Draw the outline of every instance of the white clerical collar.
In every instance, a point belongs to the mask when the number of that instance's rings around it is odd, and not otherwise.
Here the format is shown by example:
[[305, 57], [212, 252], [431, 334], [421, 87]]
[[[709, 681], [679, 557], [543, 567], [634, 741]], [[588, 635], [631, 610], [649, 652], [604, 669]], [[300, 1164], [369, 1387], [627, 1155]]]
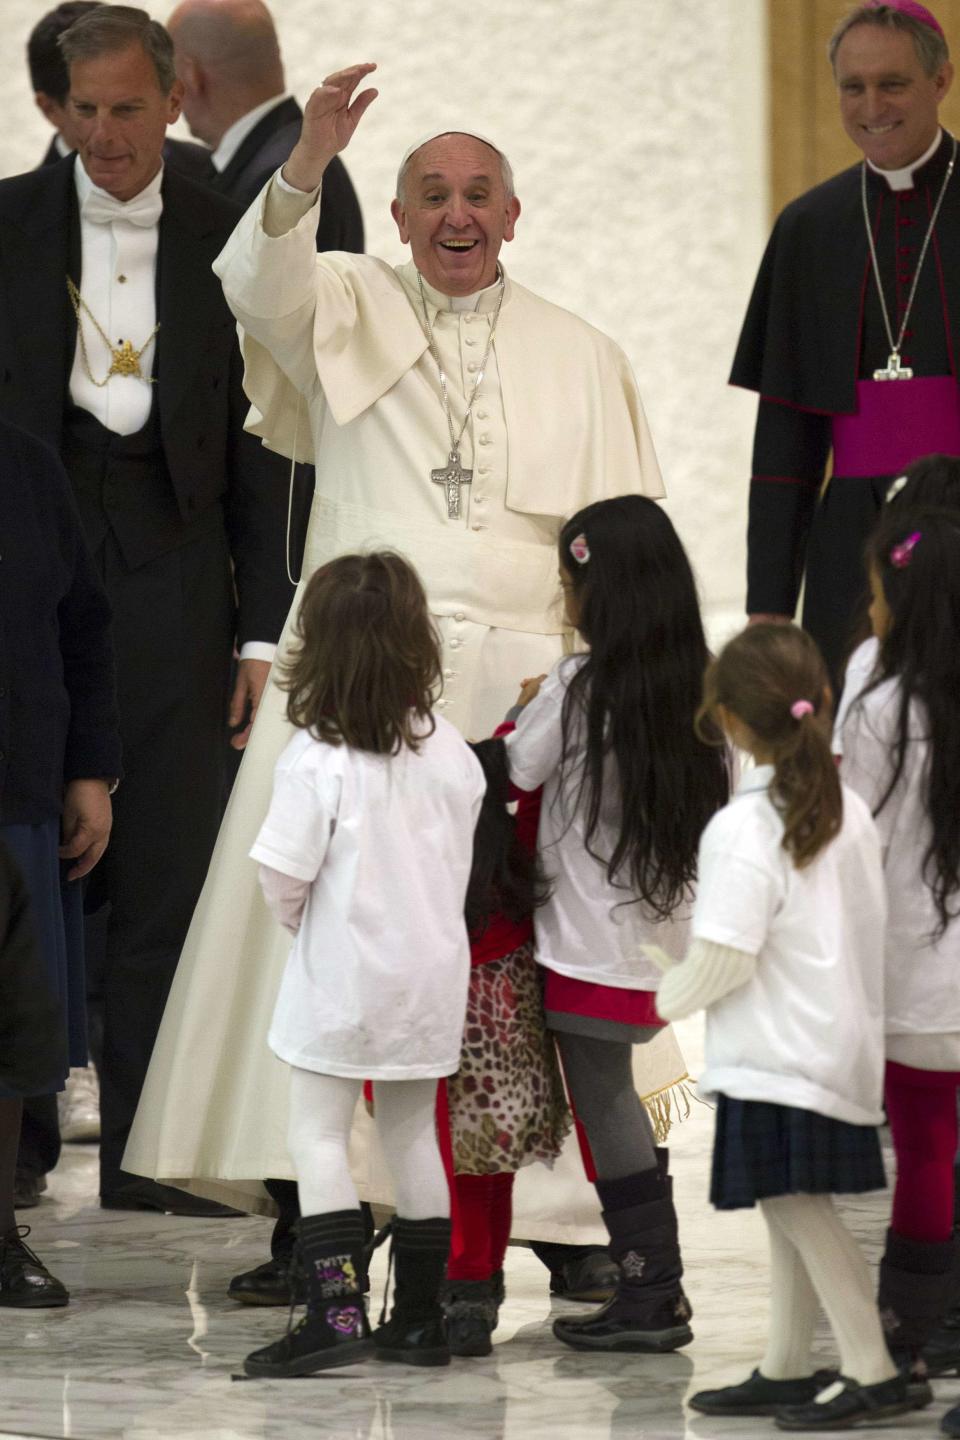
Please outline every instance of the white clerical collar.
[[58, 131], [55, 135], [54, 140], [54, 144], [57, 152], [60, 158], [66, 158], [73, 153], [72, 149], [63, 138], [62, 134]]
[[232, 124], [223, 135], [218, 146], [211, 154], [211, 162], [219, 174], [226, 169], [243, 142], [260, 121], [283, 102], [291, 98], [288, 91], [271, 98], [257, 106]]
[[882, 169], [868, 159], [866, 163], [873, 172], [885, 180], [892, 191], [902, 191], [914, 188], [914, 172], [928, 162], [936, 152], [942, 141], [944, 133], [941, 128], [928, 149], [915, 161], [910, 166], [898, 169]]
[[[110, 200], [114, 199], [109, 193], [94, 185], [87, 174], [81, 158], [78, 154], [74, 169], [74, 178], [79, 205], [82, 211], [84, 202], [88, 196], [95, 194], [105, 196]], [[157, 174], [129, 203], [139, 202], [143, 199], [160, 196], [164, 167], [162, 162]], [[118, 219], [123, 219], [122, 210], [123, 202], [113, 200], [120, 208]]]
[[[423, 289], [429, 305], [437, 311], [466, 312], [490, 312], [496, 309], [500, 298], [500, 283], [499, 279], [489, 286], [468, 296], [449, 296], [431, 286], [424, 278]], [[411, 260], [399, 268], [402, 276], [413, 291], [419, 293], [416, 267]], [[504, 281], [505, 291], [509, 288], [505, 272], [501, 263], [500, 270]], [[504, 302], [508, 296], [504, 293]]]

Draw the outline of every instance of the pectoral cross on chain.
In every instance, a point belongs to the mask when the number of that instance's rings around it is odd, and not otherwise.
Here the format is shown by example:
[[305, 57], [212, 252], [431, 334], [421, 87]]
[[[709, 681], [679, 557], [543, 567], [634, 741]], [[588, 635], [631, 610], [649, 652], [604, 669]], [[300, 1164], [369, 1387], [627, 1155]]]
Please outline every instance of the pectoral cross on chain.
[[873, 372], [873, 379], [879, 381], [902, 380], [908, 380], [913, 378], [913, 368], [901, 366], [900, 355], [895, 351], [889, 355], [887, 367], [878, 369]]
[[450, 452], [448, 465], [441, 469], [432, 469], [431, 474], [432, 483], [445, 486], [448, 519], [458, 519], [461, 515], [461, 486], [472, 482], [472, 470], [462, 468], [458, 449], [454, 449]]

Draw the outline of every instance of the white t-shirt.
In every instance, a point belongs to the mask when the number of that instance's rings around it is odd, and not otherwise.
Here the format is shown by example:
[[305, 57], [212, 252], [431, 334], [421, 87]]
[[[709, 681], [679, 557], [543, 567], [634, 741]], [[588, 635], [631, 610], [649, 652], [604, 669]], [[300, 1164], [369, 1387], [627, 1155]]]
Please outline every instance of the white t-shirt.
[[[902, 772], [894, 792], [875, 819], [881, 839], [889, 912], [885, 946], [887, 1035], [960, 1033], [960, 923], [954, 921], [938, 941], [931, 939], [939, 921], [932, 893], [922, 874], [923, 857], [932, 837], [925, 802], [925, 774], [931, 755], [923, 706], [914, 700], [908, 718], [909, 741]], [[874, 811], [886, 792], [891, 774], [900, 705], [900, 686], [896, 678], [885, 681], [851, 709], [844, 730], [843, 777]]]
[[793, 1106], [856, 1124], [880, 1124], [884, 1058], [882, 953], [885, 900], [879, 840], [867, 806], [853, 791], [843, 789], [844, 817], [840, 834], [804, 869], [797, 869], [782, 846], [783, 822], [768, 796], [772, 767], [763, 765], [745, 775], [732, 802], [711, 819], [702, 837], [693, 936], [758, 956], [754, 977], [708, 1009], [701, 1093]]
[[485, 787], [482, 769], [459, 733], [438, 717], [435, 732], [422, 740], [418, 753], [406, 747], [391, 757], [319, 742], [302, 729], [289, 742], [277, 763], [270, 809], [250, 854], [258, 862], [312, 884], [301, 924], [285, 969], [268, 1038], [273, 1052], [290, 1065], [322, 1073], [387, 1080], [427, 1078], [453, 1073], [459, 1065], [470, 963], [463, 909], [472, 857], [474, 827]]
[[[609, 884], [604, 864], [593, 857], [585, 846], [585, 815], [575, 805], [577, 782], [584, 758], [584, 746], [574, 738], [574, 752], [567, 764], [561, 787], [562, 709], [568, 682], [586, 656], [564, 657], [546, 678], [537, 697], [522, 710], [515, 731], [506, 737], [511, 780], [524, 791], [544, 787], [537, 846], [554, 890], [550, 899], [535, 912], [537, 959], [545, 967], [575, 979], [627, 989], [656, 990], [661, 971], [641, 952], [644, 944], [657, 944], [679, 959], [685, 951], [686, 931], [681, 918], [662, 923], [631, 899], [631, 890]], [[592, 848], [598, 855], [609, 856], [613, 852], [619, 831], [618, 781], [611, 763], [604, 781], [604, 800]]]
[[866, 687], [872, 675], [879, 653], [879, 642], [876, 636], [870, 636], [855, 649], [848, 660], [841, 699], [835, 715], [833, 737], [833, 753], [839, 756], [843, 755], [843, 729], [852, 705]]

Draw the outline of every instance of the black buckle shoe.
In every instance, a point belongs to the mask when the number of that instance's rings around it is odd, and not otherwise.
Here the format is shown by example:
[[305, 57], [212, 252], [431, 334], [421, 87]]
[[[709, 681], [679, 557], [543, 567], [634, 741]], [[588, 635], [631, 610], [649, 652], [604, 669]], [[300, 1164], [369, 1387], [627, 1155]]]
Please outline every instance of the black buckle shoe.
[[287, 1378], [312, 1374], [321, 1370], [358, 1363], [373, 1353], [374, 1348], [363, 1299], [358, 1294], [332, 1301], [320, 1312], [308, 1312], [297, 1325], [279, 1340], [248, 1355], [244, 1362], [244, 1373], [253, 1378]]
[[848, 1377], [841, 1376], [822, 1393], [824, 1397], [807, 1404], [785, 1407], [775, 1415], [775, 1424], [779, 1429], [798, 1431], [825, 1431], [851, 1428], [863, 1422], [870, 1424], [909, 1412], [913, 1408], [905, 1377], [899, 1374], [890, 1379], [870, 1385], [862, 1385]]
[[30, 1232], [30, 1227], [22, 1225], [0, 1236], [0, 1306], [11, 1308], [53, 1308], [66, 1306], [69, 1302], [69, 1293], [62, 1283], [50, 1274], [39, 1258], [25, 1243], [25, 1238]]
[[653, 1353], [666, 1353], [690, 1344], [694, 1337], [688, 1322], [689, 1308], [681, 1290], [677, 1296], [659, 1298], [642, 1307], [633, 1302], [627, 1304], [619, 1295], [595, 1312], [579, 1316], [559, 1318], [553, 1324], [553, 1334], [565, 1344], [575, 1349]]
[[307, 1287], [305, 1277], [300, 1273], [294, 1282], [289, 1259], [272, 1258], [253, 1269], [235, 1276], [230, 1281], [227, 1293], [229, 1298], [246, 1305], [262, 1307], [305, 1304], [307, 1299]]
[[769, 1416], [786, 1406], [806, 1404], [837, 1378], [835, 1371], [818, 1371], [813, 1376], [790, 1379], [767, 1379], [757, 1367], [746, 1381], [719, 1389], [701, 1391], [692, 1396], [688, 1402], [691, 1407], [704, 1414], [722, 1416]]

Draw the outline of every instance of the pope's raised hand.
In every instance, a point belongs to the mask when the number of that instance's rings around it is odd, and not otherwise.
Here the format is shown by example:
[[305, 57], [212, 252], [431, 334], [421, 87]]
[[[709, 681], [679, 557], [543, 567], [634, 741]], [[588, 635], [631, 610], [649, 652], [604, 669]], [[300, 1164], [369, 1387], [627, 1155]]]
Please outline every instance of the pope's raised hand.
[[319, 88], [315, 89], [306, 103], [300, 137], [283, 168], [283, 178], [296, 188], [308, 191], [315, 189], [321, 182], [323, 173], [333, 157], [348, 145], [363, 115], [379, 92], [370, 87], [354, 97], [357, 88], [366, 76], [377, 68], [372, 62], [352, 66], [328, 76]]

